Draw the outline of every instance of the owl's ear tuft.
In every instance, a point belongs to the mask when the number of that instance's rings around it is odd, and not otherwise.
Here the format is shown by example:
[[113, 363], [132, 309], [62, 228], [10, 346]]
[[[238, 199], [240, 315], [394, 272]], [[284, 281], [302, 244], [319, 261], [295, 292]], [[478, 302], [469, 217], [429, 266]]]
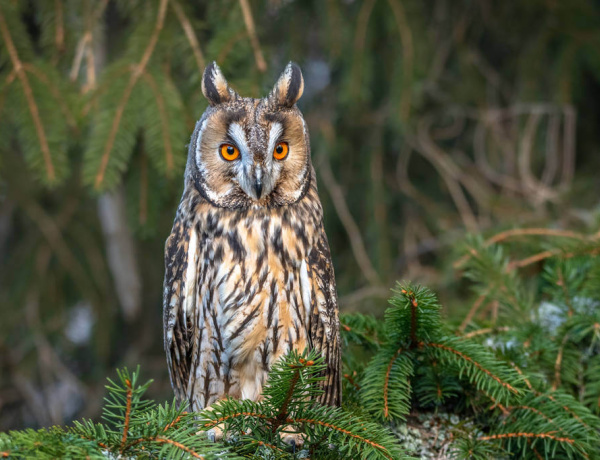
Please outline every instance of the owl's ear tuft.
[[231, 89], [217, 64], [213, 61], [205, 69], [202, 80], [202, 92], [209, 102], [211, 106], [217, 105], [223, 103], [228, 102], [237, 97], [235, 91]]
[[304, 80], [299, 66], [292, 62], [290, 62], [282, 73], [268, 98], [273, 101], [278, 105], [286, 107], [291, 107], [299, 100], [303, 93], [304, 87]]

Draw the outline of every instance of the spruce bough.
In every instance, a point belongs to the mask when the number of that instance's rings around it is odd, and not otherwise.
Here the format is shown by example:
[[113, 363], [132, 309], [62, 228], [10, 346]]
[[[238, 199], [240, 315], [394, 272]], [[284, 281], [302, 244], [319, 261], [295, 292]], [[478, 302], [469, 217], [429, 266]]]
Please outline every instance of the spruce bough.
[[[479, 341], [488, 332], [457, 334], [444, 324], [436, 296], [428, 288], [402, 283], [394, 293], [383, 322], [361, 314], [342, 315], [342, 334], [344, 341], [345, 408], [324, 407], [316, 402], [324, 364], [322, 358], [314, 352], [291, 352], [272, 368], [261, 402], [229, 399], [216, 403], [209, 412], [191, 413], [173, 403], [159, 405], [142, 397], [151, 382], [139, 385], [139, 372], [118, 371], [118, 381], [110, 380], [101, 423], [83, 420], [68, 428], [55, 427], [38, 431], [28, 430], [0, 434], [0, 455], [13, 458], [87, 457], [92, 458], [237, 458], [400, 459], [411, 453], [389, 430], [401, 424], [414, 422], [415, 414], [453, 412], [460, 415], [461, 422], [451, 429], [450, 453], [453, 458], [593, 458], [600, 448], [600, 419], [586, 405], [591, 398], [575, 399], [569, 391], [571, 384], [549, 385], [543, 373], [543, 361], [537, 353], [529, 353], [519, 342], [525, 331], [540, 333], [532, 324], [523, 323], [521, 332], [511, 332], [512, 345], [490, 347]], [[587, 352], [597, 345], [594, 325], [574, 314], [561, 326], [563, 346], [584, 346]], [[598, 272], [593, 264], [584, 264], [589, 276], [562, 276], [569, 282], [577, 282], [586, 293], [596, 285]], [[304, 445], [296, 451], [283, 441], [289, 433], [302, 434]], [[224, 433], [223, 442], [210, 442], [206, 432], [218, 426]], [[571, 269], [552, 265], [543, 274], [550, 279], [558, 272]], [[585, 377], [598, 366], [592, 355]], [[489, 328], [499, 336], [506, 328]], [[595, 396], [595, 387], [590, 385], [589, 394]], [[571, 308], [577, 309], [579, 301], [571, 302]], [[589, 278], [589, 287], [581, 281]]]

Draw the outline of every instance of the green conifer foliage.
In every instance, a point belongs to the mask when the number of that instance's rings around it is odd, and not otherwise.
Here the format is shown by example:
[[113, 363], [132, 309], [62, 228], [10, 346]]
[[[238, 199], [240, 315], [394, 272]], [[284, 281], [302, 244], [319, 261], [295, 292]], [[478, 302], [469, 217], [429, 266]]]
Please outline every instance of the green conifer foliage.
[[[379, 346], [373, 350], [373, 356], [359, 369], [347, 366], [361, 366], [359, 361], [346, 362], [345, 376], [358, 375], [362, 376], [355, 385], [346, 385], [347, 393], [378, 420], [402, 422], [413, 412], [427, 412], [433, 409], [456, 410], [473, 423], [467, 428], [454, 430], [453, 453], [459, 458], [496, 458], [512, 454], [524, 458], [543, 456], [573, 458], [590, 457], [600, 446], [600, 420], [586, 407], [561, 388], [535, 387], [525, 370], [535, 375], [536, 366], [528, 366], [528, 356], [524, 352], [518, 366], [504, 353], [484, 345], [477, 340], [478, 334], [457, 336], [443, 323], [437, 298], [429, 289], [409, 284], [400, 284], [390, 302], [392, 306], [386, 312], [384, 333], [378, 335]], [[347, 343], [358, 342], [357, 335], [364, 335], [363, 342], [375, 341], [374, 328], [369, 326], [370, 318], [345, 315], [343, 319], [342, 332]], [[585, 338], [592, 333], [593, 327], [577, 329]]]
[[[213, 405], [212, 409], [198, 414], [189, 413], [174, 403], [159, 405], [143, 396], [151, 382], [139, 385], [139, 370], [131, 374], [126, 370], [118, 371], [119, 382], [109, 380], [101, 424], [90, 421], [75, 422], [72, 428], [53, 427], [47, 430], [0, 433], [0, 455], [12, 458], [60, 458], [68, 456], [98, 458], [114, 457], [151, 458], [219, 458], [226, 459], [249, 458], [315, 458], [326, 459], [357, 458], [394, 460], [404, 458], [396, 441], [389, 431], [376, 423], [358, 417], [339, 408], [322, 406], [313, 401], [321, 392], [318, 385], [322, 378], [320, 374], [324, 369], [323, 359], [313, 352], [300, 354], [292, 351], [273, 367], [264, 391], [264, 400], [260, 402], [228, 399]], [[290, 434], [302, 434], [304, 444], [296, 450], [284, 442], [283, 437]], [[224, 437], [222, 442], [210, 442], [205, 432], [216, 427], [223, 429]]]

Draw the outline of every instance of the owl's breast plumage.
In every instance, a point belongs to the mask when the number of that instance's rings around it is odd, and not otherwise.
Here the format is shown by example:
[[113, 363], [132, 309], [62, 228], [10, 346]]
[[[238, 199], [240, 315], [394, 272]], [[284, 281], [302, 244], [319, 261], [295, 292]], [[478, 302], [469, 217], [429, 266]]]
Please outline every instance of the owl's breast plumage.
[[211, 396], [223, 393], [246, 398], [257, 398], [271, 363], [292, 349], [302, 350], [309, 345], [309, 324], [312, 293], [310, 269], [307, 262], [316, 237], [320, 216], [320, 204], [315, 212], [314, 205], [308, 201], [297, 205], [268, 209], [228, 210], [214, 207], [206, 202], [199, 203], [194, 210], [195, 219], [190, 228], [186, 269], [183, 274], [182, 305], [189, 329], [197, 331], [197, 337], [191, 338], [194, 345], [192, 370], [186, 395], [200, 407], [212, 403]]

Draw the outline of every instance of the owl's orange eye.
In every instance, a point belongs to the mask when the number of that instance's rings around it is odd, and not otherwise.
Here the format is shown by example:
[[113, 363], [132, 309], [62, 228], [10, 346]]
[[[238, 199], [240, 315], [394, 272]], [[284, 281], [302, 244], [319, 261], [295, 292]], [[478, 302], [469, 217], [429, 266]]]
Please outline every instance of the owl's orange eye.
[[284, 142], [279, 142], [276, 146], [273, 152], [273, 157], [277, 160], [283, 160], [287, 155], [289, 150], [288, 143]]
[[228, 161], [233, 161], [237, 159], [239, 157], [240, 153], [237, 147], [234, 146], [230, 144], [223, 144], [220, 148], [220, 153], [223, 158]]

